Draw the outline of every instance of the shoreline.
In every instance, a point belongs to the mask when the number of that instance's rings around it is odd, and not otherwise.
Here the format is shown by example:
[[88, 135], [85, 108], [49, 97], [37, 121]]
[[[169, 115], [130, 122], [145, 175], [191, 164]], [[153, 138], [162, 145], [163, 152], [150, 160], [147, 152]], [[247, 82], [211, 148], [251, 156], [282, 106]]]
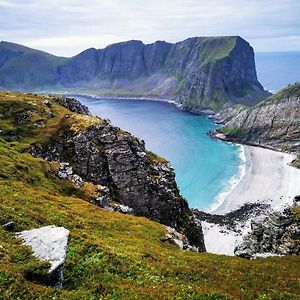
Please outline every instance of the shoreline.
[[222, 191], [218, 194], [216, 196], [213, 200], [213, 203], [204, 211], [211, 214], [214, 214], [223, 204], [226, 199], [238, 185], [246, 174], [246, 164], [249, 163], [246, 158], [244, 145], [239, 145], [235, 144], [240, 147], [239, 148], [240, 154], [239, 152], [239, 157], [241, 162], [238, 168], [237, 173], [232, 176], [226, 183]]
[[244, 174], [233, 188], [219, 204], [209, 211], [209, 213], [216, 214], [224, 214], [237, 209], [247, 203], [253, 203], [270, 204], [273, 209], [279, 210], [292, 203], [294, 196], [300, 193], [300, 170], [288, 165], [294, 158], [295, 155], [263, 148], [246, 145], [243, 145], [246, 160], [244, 164], [245, 168]]

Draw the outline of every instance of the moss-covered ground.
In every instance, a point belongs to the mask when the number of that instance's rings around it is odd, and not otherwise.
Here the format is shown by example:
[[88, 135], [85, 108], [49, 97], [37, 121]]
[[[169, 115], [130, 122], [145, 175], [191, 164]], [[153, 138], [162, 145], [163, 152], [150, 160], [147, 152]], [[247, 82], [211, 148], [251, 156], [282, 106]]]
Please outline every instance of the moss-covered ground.
[[[45, 284], [40, 277], [45, 276], [45, 264], [37, 261], [32, 255], [29, 248], [22, 245], [13, 232], [5, 231], [0, 225], [0, 299], [232, 299], [299, 299], [300, 289], [300, 258], [295, 256], [277, 257], [249, 261], [244, 259], [203, 253], [197, 253], [179, 250], [176, 246], [159, 241], [165, 234], [165, 227], [147, 219], [103, 210], [88, 202], [89, 192], [93, 192], [93, 184], [87, 184], [81, 189], [76, 189], [71, 182], [61, 180], [56, 176], [57, 164], [34, 158], [23, 151], [32, 142], [46, 143], [64, 122], [63, 114], [70, 112], [53, 104], [54, 116], [49, 116], [43, 98], [39, 96], [10, 93], [0, 93], [0, 129], [7, 128], [18, 132], [19, 141], [10, 141], [4, 134], [0, 139], [0, 224], [12, 221], [16, 223], [14, 232], [52, 224], [70, 229], [69, 245], [64, 272], [64, 289], [58, 290]], [[27, 120], [16, 122], [17, 116], [22, 116], [25, 112], [30, 112]], [[33, 118], [38, 118], [39, 122], [32, 122]]]

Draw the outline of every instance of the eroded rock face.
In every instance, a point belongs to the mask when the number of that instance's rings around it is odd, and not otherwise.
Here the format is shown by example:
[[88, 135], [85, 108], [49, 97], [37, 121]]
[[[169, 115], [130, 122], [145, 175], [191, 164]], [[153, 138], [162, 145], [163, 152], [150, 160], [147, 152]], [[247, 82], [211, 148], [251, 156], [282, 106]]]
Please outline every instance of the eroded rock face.
[[25, 245], [30, 246], [35, 256], [39, 259], [48, 261], [51, 265], [49, 272], [53, 274], [55, 278], [56, 282], [55, 286], [61, 289], [63, 282], [63, 268], [66, 257], [67, 245], [68, 242], [69, 230], [62, 227], [58, 227], [51, 225], [35, 229], [23, 231], [16, 235], [23, 240]]
[[268, 256], [271, 255], [300, 255], [300, 244], [299, 240], [300, 234], [300, 221], [294, 210], [300, 203], [295, 202], [294, 207], [285, 209], [283, 212], [273, 212], [266, 216], [256, 219], [251, 222], [251, 232], [243, 238], [243, 242], [235, 248], [235, 254], [238, 256], [250, 259], [264, 255]]
[[244, 110], [230, 120], [226, 125], [229, 130], [227, 136], [228, 139], [239, 142], [249, 144], [269, 147], [285, 151], [300, 152], [300, 146], [300, 83], [298, 83], [289, 87], [261, 103], [251, 108]]

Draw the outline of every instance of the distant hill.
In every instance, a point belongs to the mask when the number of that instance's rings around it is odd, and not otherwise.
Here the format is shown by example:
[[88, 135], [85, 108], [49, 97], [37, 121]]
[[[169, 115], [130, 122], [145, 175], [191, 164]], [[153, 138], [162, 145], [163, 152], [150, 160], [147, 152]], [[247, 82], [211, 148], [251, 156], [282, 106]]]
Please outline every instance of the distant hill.
[[108, 96], [137, 97], [154, 97], [174, 99], [190, 110], [202, 110], [206, 109], [219, 110], [227, 103], [232, 104], [240, 103], [248, 105], [253, 105], [268, 95], [257, 80], [253, 49], [246, 41], [236, 35], [228, 37], [195, 37], [174, 44], [161, 41], [146, 45], [139, 41], [134, 40], [111, 45], [103, 49], [88, 49], [73, 57], [69, 58], [57, 57], [49, 54], [12, 43], [0, 42], [0, 87], [8, 89], [27, 90], [50, 89], [60, 91], [70, 89], [74, 92]]

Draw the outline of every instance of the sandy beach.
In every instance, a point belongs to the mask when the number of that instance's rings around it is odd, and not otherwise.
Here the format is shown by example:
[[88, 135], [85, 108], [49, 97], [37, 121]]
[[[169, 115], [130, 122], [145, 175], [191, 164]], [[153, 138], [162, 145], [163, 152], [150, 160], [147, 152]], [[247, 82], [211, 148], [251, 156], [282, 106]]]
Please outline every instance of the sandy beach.
[[[244, 146], [245, 164], [243, 171], [243, 176], [233, 189], [227, 196], [220, 206], [209, 212], [215, 214], [224, 214], [236, 209], [248, 202], [270, 204], [273, 210], [280, 210], [286, 205], [292, 204], [294, 196], [300, 195], [300, 170], [288, 165], [294, 159], [294, 155], [274, 151], [262, 148], [250, 146]], [[201, 222], [204, 234], [206, 247], [208, 252], [220, 254], [233, 255], [236, 244], [240, 242], [242, 237], [235, 232], [215, 224], [205, 222]], [[250, 230], [250, 220], [244, 227], [242, 236]]]
[[300, 170], [288, 165], [294, 158], [294, 155], [251, 146], [243, 146], [246, 160], [244, 174], [239, 182], [227, 196], [221, 205], [212, 211], [210, 213], [219, 214], [223, 214], [236, 209], [248, 202], [255, 203], [265, 203], [270, 204], [272, 208], [280, 210], [281, 207], [286, 204], [291, 204], [295, 195], [300, 195]]

